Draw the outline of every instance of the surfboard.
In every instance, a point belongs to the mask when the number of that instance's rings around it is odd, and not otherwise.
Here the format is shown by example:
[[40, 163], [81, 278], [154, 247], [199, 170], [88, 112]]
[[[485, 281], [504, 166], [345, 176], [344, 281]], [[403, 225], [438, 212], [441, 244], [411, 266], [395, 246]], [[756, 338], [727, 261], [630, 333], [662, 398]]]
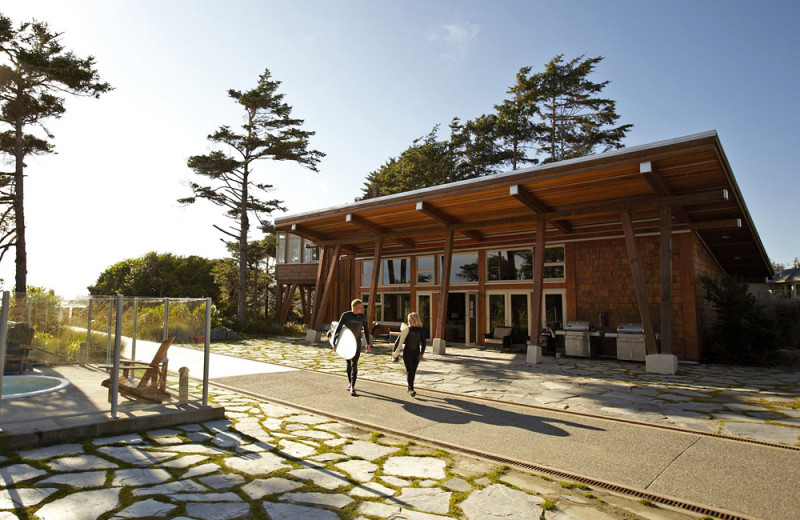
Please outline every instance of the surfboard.
[[[358, 346], [355, 336], [350, 329], [343, 325], [338, 337], [335, 340], [332, 333], [329, 340], [333, 347], [335, 343], [336, 353], [346, 360], [352, 359], [357, 354]], [[331, 330], [335, 330], [335, 326], [332, 322], [331, 326]]]

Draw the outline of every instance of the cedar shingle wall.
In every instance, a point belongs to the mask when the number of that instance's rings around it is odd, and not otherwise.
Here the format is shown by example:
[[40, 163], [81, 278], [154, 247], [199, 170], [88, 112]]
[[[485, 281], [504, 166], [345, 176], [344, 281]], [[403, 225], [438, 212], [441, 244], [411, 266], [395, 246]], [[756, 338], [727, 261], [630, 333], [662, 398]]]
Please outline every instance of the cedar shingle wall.
[[[568, 320], [587, 320], [599, 327], [599, 313], [609, 312], [609, 323], [608, 332], [614, 332], [620, 323], [631, 322], [642, 323], [637, 302], [634, 284], [624, 238], [602, 241], [585, 242], [572, 244], [574, 263], [575, 290], [568, 297], [574, 298], [575, 316], [569, 316]], [[696, 342], [686, 337], [685, 330], [693, 325], [685, 323], [685, 316], [681, 313], [685, 289], [681, 278], [688, 275], [681, 270], [681, 254], [686, 254], [686, 243], [675, 235], [672, 242], [673, 281], [672, 285], [673, 353], [682, 359], [695, 359]], [[659, 332], [661, 321], [660, 310], [661, 294], [659, 237], [636, 237], [636, 243], [646, 281], [647, 297], [654, 326]], [[615, 355], [615, 342], [606, 340], [600, 348], [602, 354]]]

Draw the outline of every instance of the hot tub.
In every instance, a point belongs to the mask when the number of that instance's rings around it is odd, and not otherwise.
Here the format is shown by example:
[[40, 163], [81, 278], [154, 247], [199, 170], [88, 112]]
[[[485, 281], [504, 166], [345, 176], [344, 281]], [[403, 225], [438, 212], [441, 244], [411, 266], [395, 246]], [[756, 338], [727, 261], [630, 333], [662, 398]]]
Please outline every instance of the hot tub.
[[15, 376], [4, 376], [2, 383], [2, 400], [6, 400], [36, 396], [60, 390], [66, 387], [71, 383], [65, 379], [51, 376], [29, 375], [19, 375]]

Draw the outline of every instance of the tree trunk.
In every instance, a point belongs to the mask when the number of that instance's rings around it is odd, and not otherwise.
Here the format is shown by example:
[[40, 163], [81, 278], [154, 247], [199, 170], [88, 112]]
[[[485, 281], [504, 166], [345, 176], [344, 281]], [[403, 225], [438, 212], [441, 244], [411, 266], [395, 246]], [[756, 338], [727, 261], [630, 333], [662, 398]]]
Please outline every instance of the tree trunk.
[[16, 234], [16, 266], [15, 289], [16, 293], [23, 294], [27, 293], [27, 262], [24, 209], [24, 137], [22, 121], [18, 120], [15, 124], [15, 171], [14, 178], [15, 182], [14, 195], [14, 203]]

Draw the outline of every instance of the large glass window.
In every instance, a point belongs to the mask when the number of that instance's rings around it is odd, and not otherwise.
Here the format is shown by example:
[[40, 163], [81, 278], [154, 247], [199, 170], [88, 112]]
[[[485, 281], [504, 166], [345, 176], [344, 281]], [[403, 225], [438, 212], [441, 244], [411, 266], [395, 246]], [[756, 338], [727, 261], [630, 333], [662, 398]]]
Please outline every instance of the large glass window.
[[319, 260], [319, 247], [304, 247], [304, 263], [317, 263]]
[[407, 258], [401, 259], [389, 259], [383, 260], [380, 276], [383, 285], [405, 284], [409, 284], [410, 282], [409, 262]]
[[491, 281], [510, 280], [531, 280], [533, 272], [532, 267], [532, 250], [509, 250], [505, 251], [493, 251], [487, 253], [487, 280]]
[[392, 322], [405, 322], [410, 311], [410, 294], [383, 294], [383, 321]]
[[[450, 278], [450, 283], [467, 282], [476, 282], [479, 280], [478, 265], [478, 253], [461, 253], [452, 255], [452, 260]], [[444, 262], [444, 258], [440, 257], [441, 260], [440, 265]]]
[[365, 260], [361, 262], [361, 287], [370, 287], [372, 279], [372, 274], [373, 260]]
[[278, 233], [277, 238], [278, 238], [277, 251], [277, 263], [282, 264], [286, 262], [286, 233]]
[[422, 256], [417, 258], [417, 283], [422, 284], [428, 284], [435, 283], [435, 260], [433, 256]]

